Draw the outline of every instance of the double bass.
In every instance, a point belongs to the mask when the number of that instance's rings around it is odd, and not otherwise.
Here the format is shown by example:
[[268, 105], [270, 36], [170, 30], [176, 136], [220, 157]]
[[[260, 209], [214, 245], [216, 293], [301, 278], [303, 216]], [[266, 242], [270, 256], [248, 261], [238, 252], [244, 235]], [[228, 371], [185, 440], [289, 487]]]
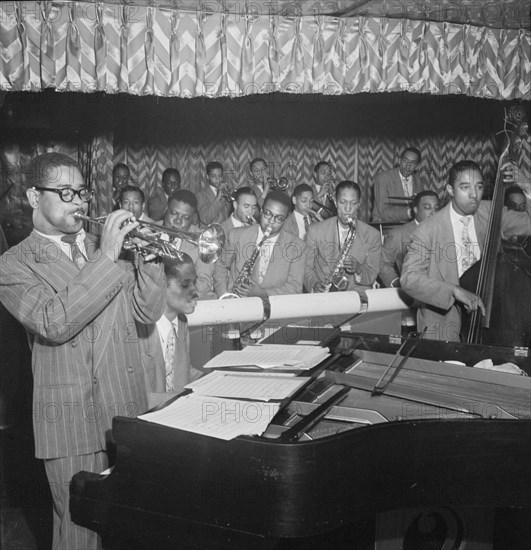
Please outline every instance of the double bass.
[[501, 234], [505, 189], [503, 178], [503, 166], [509, 162], [515, 165], [519, 162], [523, 140], [527, 137], [528, 125], [524, 109], [518, 105], [513, 105], [506, 113], [504, 126], [505, 144], [499, 160], [485, 240], [485, 244], [481, 259], [462, 275], [460, 285], [480, 297], [485, 307], [484, 317], [479, 309], [467, 315], [463, 309], [461, 333], [461, 340], [467, 343], [525, 347], [531, 346], [531, 309], [529, 305], [531, 297], [531, 255], [525, 240], [512, 241], [503, 239]]

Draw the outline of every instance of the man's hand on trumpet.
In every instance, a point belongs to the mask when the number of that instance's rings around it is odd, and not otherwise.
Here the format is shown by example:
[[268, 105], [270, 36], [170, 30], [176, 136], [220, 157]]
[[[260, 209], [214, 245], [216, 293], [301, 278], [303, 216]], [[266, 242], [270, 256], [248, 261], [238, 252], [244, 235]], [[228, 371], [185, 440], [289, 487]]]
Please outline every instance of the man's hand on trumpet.
[[100, 244], [101, 251], [114, 262], [118, 260], [126, 235], [133, 230], [137, 228], [139, 224], [134, 216], [127, 210], [120, 209], [110, 213], [107, 217], [103, 226], [102, 234]]

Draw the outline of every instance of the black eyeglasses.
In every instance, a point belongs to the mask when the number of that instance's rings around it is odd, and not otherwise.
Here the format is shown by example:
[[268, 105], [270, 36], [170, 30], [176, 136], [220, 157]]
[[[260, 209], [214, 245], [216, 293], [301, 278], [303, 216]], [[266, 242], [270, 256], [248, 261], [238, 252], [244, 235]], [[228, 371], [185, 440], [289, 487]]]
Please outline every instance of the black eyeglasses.
[[35, 186], [31, 188], [40, 191], [50, 191], [59, 194], [62, 201], [68, 203], [72, 202], [76, 195], [84, 202], [90, 202], [94, 195], [94, 191], [84, 188], [77, 190], [70, 188], [50, 188]]
[[269, 219], [273, 217], [274, 221], [277, 223], [281, 223], [285, 221], [286, 217], [287, 216], [278, 215], [274, 215], [271, 211], [267, 209], [263, 209], [262, 213], [266, 219]]

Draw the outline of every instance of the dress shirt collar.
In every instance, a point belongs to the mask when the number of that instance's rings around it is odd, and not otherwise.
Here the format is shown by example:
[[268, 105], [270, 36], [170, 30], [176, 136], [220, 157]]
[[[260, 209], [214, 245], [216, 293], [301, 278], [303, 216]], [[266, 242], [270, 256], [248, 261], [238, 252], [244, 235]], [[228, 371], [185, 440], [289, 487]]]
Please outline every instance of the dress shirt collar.
[[[39, 231], [34, 229], [36, 233], [52, 241], [59, 246], [62, 251], [72, 260], [71, 248], [70, 244], [62, 241], [62, 235], [48, 235]], [[86, 236], [85, 230], [81, 229], [77, 234], [75, 243], [86, 258], [86, 250], [84, 241]]]
[[234, 216], [234, 214], [231, 214], [231, 221], [234, 227], [242, 227], [246, 225]]

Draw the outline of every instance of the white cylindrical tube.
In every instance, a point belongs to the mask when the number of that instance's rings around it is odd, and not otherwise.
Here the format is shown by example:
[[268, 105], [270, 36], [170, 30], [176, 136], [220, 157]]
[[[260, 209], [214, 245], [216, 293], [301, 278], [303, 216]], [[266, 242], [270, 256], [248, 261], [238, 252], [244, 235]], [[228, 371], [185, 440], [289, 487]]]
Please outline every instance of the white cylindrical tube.
[[320, 317], [330, 315], [353, 315], [360, 311], [361, 304], [359, 294], [354, 291], [345, 291], [347, 292], [324, 293], [318, 293], [272, 296], [270, 297], [271, 311], [270, 320], [275, 320], [300, 317]]
[[392, 288], [384, 288], [382, 289], [370, 289], [366, 291], [368, 301], [367, 312], [396, 311], [407, 310], [411, 307], [402, 300], [400, 289]]
[[221, 300], [210, 300], [198, 301], [197, 306], [194, 313], [187, 315], [188, 323], [190, 327], [196, 326], [246, 322], [255, 322], [259, 321], [263, 318], [264, 312], [262, 299], [255, 297], [250, 298], [227, 299]]

